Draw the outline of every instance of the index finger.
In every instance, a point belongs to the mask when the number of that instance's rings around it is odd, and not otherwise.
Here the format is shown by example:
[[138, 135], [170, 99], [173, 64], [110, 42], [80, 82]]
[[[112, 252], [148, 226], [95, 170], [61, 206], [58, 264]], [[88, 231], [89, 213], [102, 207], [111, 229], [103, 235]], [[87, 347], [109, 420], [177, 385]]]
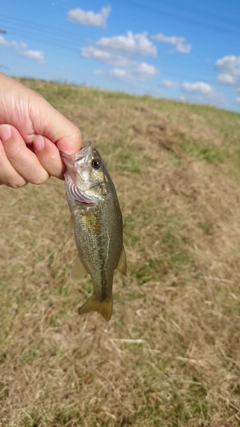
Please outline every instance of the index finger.
[[7, 157], [10, 163], [17, 172], [28, 182], [36, 184], [40, 184], [46, 181], [49, 177], [48, 173], [42, 166], [39, 161], [37, 157], [32, 151], [28, 149], [25, 143], [17, 129], [12, 126], [8, 125], [1, 125], [1, 134], [4, 130], [4, 128], [8, 127], [10, 134], [10, 138], [7, 140], [3, 140], [6, 138], [2, 138], [2, 142]]

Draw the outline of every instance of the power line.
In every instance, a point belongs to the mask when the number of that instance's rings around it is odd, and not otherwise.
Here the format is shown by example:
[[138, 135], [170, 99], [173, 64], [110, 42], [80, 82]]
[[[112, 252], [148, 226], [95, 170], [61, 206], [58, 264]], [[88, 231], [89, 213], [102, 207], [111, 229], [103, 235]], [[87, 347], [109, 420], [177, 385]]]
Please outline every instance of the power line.
[[[167, 61], [169, 65], [165, 65], [166, 60], [165, 62], [164, 57], [162, 59], [158, 58], [150, 59], [148, 57], [148, 63], [153, 61], [155, 65], [159, 65], [161, 71], [165, 69], [170, 71], [176, 68], [179, 70], [184, 68], [189, 67], [189, 59], [187, 65], [182, 61], [173, 57], [168, 57]], [[53, 40], [46, 39], [40, 36], [32, 35], [32, 39], [43, 42], [46, 44], [55, 46], [59, 48], [68, 50], [69, 51], [79, 52], [80, 51], [79, 47], [72, 47], [72, 45], [62, 44]], [[199, 61], [194, 61], [190, 60], [191, 70], [192, 75], [199, 75], [200, 68], [204, 68], [201, 72], [202, 77], [209, 78], [212, 74], [211, 70], [208, 71], [204, 70], [205, 65]], [[125, 50], [118, 48], [113, 49], [115, 53], [120, 55], [127, 54]], [[24, 31], [14, 31], [13, 34], [22, 36], [24, 35]], [[145, 62], [144, 57], [141, 62]], [[181, 75], [178, 71], [179, 77]], [[107, 64], [113, 66], [113, 64]], [[171, 66], [172, 63], [172, 68]]]
[[[79, 46], [80, 42], [85, 42], [85, 38], [75, 32], [70, 32], [64, 33], [56, 27], [50, 27], [46, 25], [21, 19], [16, 19], [2, 15], [1, 18], [5, 24], [11, 32], [11, 34], [23, 37], [31, 37], [31, 40], [36, 40], [46, 44], [55, 46], [61, 49], [64, 49], [75, 52], [79, 51]], [[201, 80], [213, 80], [214, 71], [212, 70], [205, 69], [205, 64], [200, 61], [192, 60], [188, 59], [187, 64], [177, 57], [167, 57], [168, 65], [165, 64], [164, 59], [154, 58], [154, 65], [158, 65], [161, 71], [165, 70], [178, 77], [185, 77], [186, 73], [183, 71], [191, 65], [191, 73], [192, 77], [197, 76], [199, 79], [199, 71], [201, 76]], [[183, 18], [175, 13], [164, 12], [160, 9], [146, 5], [136, 0], [120, 0], [126, 2], [129, 8], [133, 7], [135, 13], [137, 9], [138, 11], [146, 13], [157, 15], [167, 13], [168, 17], [182, 20]], [[199, 26], [203, 28], [213, 29], [219, 31], [221, 27], [216, 27], [214, 21], [212, 26], [208, 24], [197, 21]], [[119, 49], [115, 49], [115, 52], [119, 54], [126, 54], [126, 51]], [[173, 0], [173, 3], [181, 5], [179, 1]], [[0, 32], [6, 33], [6, 30], [0, 30]], [[193, 21], [188, 19], [189, 22], [193, 25]], [[240, 35], [240, 31], [233, 33]], [[223, 29], [221, 31], [223, 32], [229, 30]], [[195, 8], [187, 8], [193, 10]], [[152, 61], [148, 59], [148, 63]], [[112, 0], [117, 3], [117, 0]], [[165, 2], [162, 1], [160, 5]]]
[[[182, 16], [178, 13], [170, 12], [165, 10], [161, 8], [154, 8], [148, 5], [143, 4], [137, 1], [131, 0], [121, 0], [121, 4], [123, 2], [128, 5], [128, 7], [132, 5], [135, 13], [141, 10], [155, 17], [164, 16], [168, 19], [179, 22], [187, 23], [187, 24], [195, 27], [197, 26], [201, 28], [209, 30], [215, 32], [220, 32], [223, 34], [235, 36], [240, 37], [240, 31], [231, 29], [216, 25], [215, 23], [211, 24], [206, 23], [191, 17], [191, 18], [186, 17], [186, 15]], [[113, 2], [118, 4], [120, 0], [112, 0]]]
[[[68, 33], [66, 34], [59, 30], [55, 28], [50, 28], [45, 25], [40, 25], [24, 20], [15, 19], [4, 16], [6, 17], [3, 17], [11, 21], [8, 25], [12, 35], [17, 35], [23, 37], [31, 37], [31, 40], [35, 39], [35, 40], [43, 42], [47, 44], [52, 45], [69, 50], [75, 51], [79, 49], [80, 42], [85, 42], [85, 38], [81, 36], [76, 36], [76, 33]], [[191, 58], [190, 63], [194, 66], [195, 64], [199, 71], [199, 66], [204, 65], [200, 62]], [[168, 60], [177, 64], [181, 63], [180, 59], [176, 59], [169, 57]], [[115, 47], [115, 53], [121, 54], [126, 54], [125, 51]], [[31, 24], [34, 28], [30, 29]], [[128, 52], [132, 54], [135, 52]], [[75, 45], [74, 47], [73, 42]]]
[[[220, 21], [220, 23], [224, 23], [224, 22], [229, 25], [235, 25], [238, 29], [240, 25], [240, 20], [238, 20], [226, 18], [226, 16], [222, 16], [215, 13], [210, 12], [209, 10], [205, 10], [198, 7], [195, 7], [187, 5], [177, 0], [171, 0], [171, 6], [174, 5], [181, 9], [181, 11], [189, 12], [195, 14], [193, 15], [198, 16], [203, 15], [204, 19], [208, 19], [212, 17], [215, 20]], [[165, 4], [165, 5], [169, 6], [169, 2], [166, 2], [166, 0], [160, 0], [160, 2], [157, 0], [157, 5], [159, 5], [159, 3]]]

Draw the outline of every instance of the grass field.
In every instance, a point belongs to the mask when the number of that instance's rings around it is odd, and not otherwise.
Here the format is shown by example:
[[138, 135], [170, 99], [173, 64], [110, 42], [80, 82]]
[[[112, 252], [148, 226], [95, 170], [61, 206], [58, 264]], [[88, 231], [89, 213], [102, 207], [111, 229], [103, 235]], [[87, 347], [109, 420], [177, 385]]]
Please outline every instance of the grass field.
[[116, 272], [114, 283], [114, 310], [112, 319], [108, 324], [96, 312], [80, 317], [76, 311], [92, 290], [91, 279], [84, 277], [78, 281], [70, 281], [71, 266], [76, 256], [75, 242], [67, 230], [69, 215], [62, 182], [52, 178], [42, 186], [29, 185], [18, 190], [0, 186], [0, 296], [1, 300], [0, 323], [0, 426], [23, 427], [128, 427], [236, 427], [240, 424], [240, 118], [238, 114], [209, 107], [103, 91], [88, 88], [41, 81], [25, 80], [25, 84], [38, 91], [82, 130], [84, 143], [91, 139], [104, 158], [117, 190], [124, 220], [124, 238], [128, 262], [128, 274], [125, 278]]

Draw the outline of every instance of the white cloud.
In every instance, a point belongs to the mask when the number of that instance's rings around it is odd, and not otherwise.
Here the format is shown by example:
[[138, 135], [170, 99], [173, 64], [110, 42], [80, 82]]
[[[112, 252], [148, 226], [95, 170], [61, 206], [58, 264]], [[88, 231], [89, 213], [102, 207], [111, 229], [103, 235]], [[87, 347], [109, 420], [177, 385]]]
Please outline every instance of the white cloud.
[[145, 63], [141, 63], [134, 61], [129, 61], [125, 68], [119, 68], [115, 67], [111, 69], [106, 71], [102, 70], [96, 70], [94, 74], [101, 74], [116, 78], [127, 82], [133, 84], [137, 81], [143, 82], [153, 77], [158, 74], [158, 70], [153, 66], [149, 64]]
[[103, 62], [111, 63], [111, 61], [113, 56], [112, 54], [108, 52], [97, 48], [93, 46], [89, 46], [91, 47], [84, 47], [80, 49], [81, 53], [82, 56], [86, 58], [93, 58]]
[[106, 63], [116, 66], [124, 66], [130, 56], [134, 55], [149, 56], [157, 56], [157, 49], [147, 37], [147, 33], [138, 34], [134, 34], [128, 31], [127, 36], [114, 36], [110, 38], [102, 38], [95, 43], [95, 46], [83, 47], [80, 49], [82, 57], [97, 59]]
[[95, 74], [102, 75], [107, 75], [121, 79], [125, 80], [127, 78], [127, 74], [128, 74], [126, 70], [117, 68], [112, 68], [112, 69], [105, 71], [107, 70], [97, 70], [96, 69]]
[[156, 68], [153, 66], [149, 64], [145, 63], [138, 63], [137, 65], [136, 63], [135, 71], [140, 74], [142, 74], [146, 76], [153, 76], [157, 74]]
[[91, 46], [89, 47], [84, 47], [80, 49], [81, 53], [82, 56], [86, 58], [92, 58], [110, 65], [123, 67], [127, 65], [129, 60], [126, 56], [111, 52]]
[[13, 42], [7, 42], [7, 41], [4, 37], [0, 35], [0, 45], [7, 46], [12, 45]]
[[127, 81], [133, 84], [136, 81], [145, 81], [153, 77], [158, 74], [158, 70], [152, 65], [145, 62], [137, 61], [136, 56], [156, 56], [157, 50], [153, 44], [147, 37], [147, 33], [135, 34], [129, 31], [126, 35], [114, 36], [110, 38], [102, 38], [96, 42], [94, 46], [84, 47], [80, 49], [82, 56], [86, 58], [92, 58], [111, 66], [114, 67], [106, 71], [97, 70], [95, 74], [104, 74], [116, 78]]
[[161, 86], [165, 87], [170, 89], [176, 87], [177, 85], [177, 83], [173, 81], [167, 80], [162, 80], [161, 82]]
[[113, 52], [109, 52], [105, 50], [101, 49], [99, 49], [93, 46], [88, 46], [90, 47], [82, 47], [80, 51], [81, 51], [81, 55], [85, 58], [92, 58], [109, 65], [112, 65], [116, 67], [124, 67], [128, 65], [129, 61], [128, 56], [121, 55]]
[[21, 55], [27, 58], [33, 59], [40, 63], [44, 63], [44, 52], [40, 51], [25, 50], [19, 53], [21, 54]]
[[127, 71], [123, 69], [113, 68], [113, 69], [109, 71], [109, 75], [111, 75], [118, 78], [123, 79], [127, 79], [129, 76]]
[[226, 71], [231, 73], [234, 72], [238, 73], [239, 76], [240, 74], [240, 56], [230, 55], [231, 56], [226, 56], [221, 59], [217, 60], [215, 64], [216, 69], [220, 71]]
[[230, 55], [231, 56], [226, 56], [216, 61], [215, 66], [216, 70], [220, 72], [220, 73], [217, 78], [217, 80], [220, 84], [225, 85], [232, 86], [235, 90], [239, 91], [240, 87], [240, 56]]
[[11, 41], [11, 42], [6, 40], [5, 37], [0, 35], [0, 45], [8, 47], [12, 47], [16, 49], [26, 49], [27, 45], [24, 43], [18, 43], [15, 41]]
[[177, 51], [181, 53], [188, 53], [191, 51], [192, 47], [190, 44], [185, 44], [186, 40], [184, 37], [170, 36], [166, 36], [162, 33], [158, 33], [160, 34], [153, 35], [152, 38], [160, 42], [167, 43], [174, 45]]
[[237, 97], [236, 102], [240, 104], [240, 98], [238, 98]]
[[153, 44], [147, 37], [148, 34], [146, 32], [138, 34], [134, 34], [130, 31], [128, 31], [126, 36], [114, 36], [110, 38], [102, 38], [96, 42], [96, 46], [106, 50], [111, 51], [122, 53], [135, 54], [145, 56], [157, 56], [157, 49]]
[[203, 82], [189, 83], [188, 84], [187, 82], [182, 84], [181, 88], [186, 95], [186, 99], [191, 102], [211, 104], [212, 105], [218, 105], [216, 106], [222, 105], [226, 106], [227, 105], [227, 101], [225, 96], [221, 93], [216, 91], [213, 87], [208, 84]]
[[220, 84], [225, 85], [233, 85], [235, 84], [237, 80], [236, 77], [230, 74], [219, 74], [219, 77], [218, 75], [217, 80]]
[[180, 43], [176, 45], [176, 50], [181, 53], [190, 53], [190, 52], [192, 48], [193, 47], [189, 44], [185, 45], [185, 44]]
[[194, 83], [183, 83], [182, 85], [182, 89], [186, 92], [201, 94], [207, 94], [212, 93], [213, 89], [212, 88], [209, 84], [201, 82], [198, 82]]
[[70, 10], [67, 14], [67, 16], [69, 20], [83, 25], [90, 26], [102, 26], [102, 27], [106, 26], [106, 23], [111, 11], [111, 7], [105, 7], [107, 8], [102, 8], [100, 12], [99, 13], [95, 13], [91, 11], [83, 11], [85, 10], [79, 8]]
[[45, 63], [44, 56], [44, 52], [40, 51], [38, 51], [28, 50], [26, 44], [21, 42], [19, 43], [15, 41], [8, 41], [2, 36], [0, 36], [0, 45], [12, 48], [20, 55], [24, 57], [29, 58], [35, 60], [40, 63]]

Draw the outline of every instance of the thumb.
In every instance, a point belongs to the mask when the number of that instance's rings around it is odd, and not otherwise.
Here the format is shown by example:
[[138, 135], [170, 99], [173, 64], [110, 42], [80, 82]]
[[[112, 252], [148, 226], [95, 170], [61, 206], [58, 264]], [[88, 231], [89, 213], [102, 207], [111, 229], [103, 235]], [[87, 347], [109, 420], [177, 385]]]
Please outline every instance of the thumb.
[[68, 154], [72, 154], [80, 150], [82, 143], [82, 138], [80, 130], [70, 121], [58, 111], [51, 106], [50, 109], [48, 105], [48, 111], [47, 118], [45, 123], [44, 136], [48, 137], [50, 140], [56, 144], [58, 149]]
[[67, 154], [71, 154], [75, 153], [81, 149], [82, 143], [82, 139], [80, 130], [76, 127], [75, 128], [69, 129], [69, 132], [66, 136], [66, 132], [67, 130], [65, 127], [65, 135], [61, 137], [60, 138], [57, 142], [56, 144], [58, 149], [63, 152]]
[[38, 96], [37, 103], [34, 97], [34, 105], [31, 101], [30, 115], [33, 125], [35, 133], [46, 137], [54, 143], [56, 144], [58, 149], [68, 154], [72, 154], [80, 150], [82, 143], [82, 139], [80, 130], [69, 120], [58, 111], [51, 105], [41, 96], [35, 93], [35, 97]]
[[44, 98], [38, 93], [25, 86], [13, 79], [0, 73], [0, 85], [1, 89], [0, 94], [1, 107], [0, 112], [0, 124], [9, 124], [15, 127], [19, 132], [27, 144], [31, 144], [36, 135], [40, 135], [47, 138], [52, 142], [56, 144], [58, 149], [68, 154], [72, 154], [81, 148], [82, 142], [81, 133], [79, 129], [58, 111]]

